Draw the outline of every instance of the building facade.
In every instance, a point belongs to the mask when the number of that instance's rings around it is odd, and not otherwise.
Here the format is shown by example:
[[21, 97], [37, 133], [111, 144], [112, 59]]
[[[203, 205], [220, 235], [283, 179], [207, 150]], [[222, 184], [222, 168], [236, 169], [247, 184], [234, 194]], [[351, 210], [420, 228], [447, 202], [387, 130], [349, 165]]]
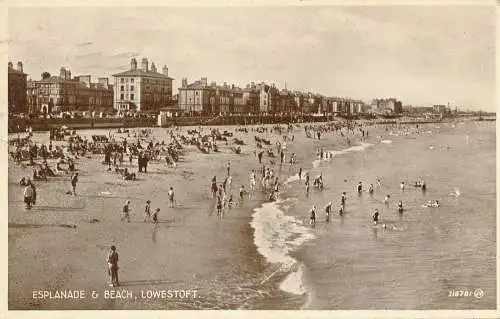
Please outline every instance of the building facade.
[[114, 108], [120, 113], [127, 113], [133, 111], [157, 111], [159, 108], [166, 107], [172, 104], [172, 88], [173, 78], [168, 76], [168, 68], [164, 66], [161, 73], [158, 72], [154, 63], [152, 63], [150, 69], [147, 58], [142, 58], [141, 68], [138, 68], [136, 59], [132, 58], [130, 64], [130, 70], [113, 75], [114, 79]]
[[207, 78], [203, 78], [188, 85], [187, 79], [183, 77], [181, 85], [178, 90], [178, 104], [179, 108], [185, 112], [190, 114], [197, 113], [218, 113], [211, 108], [215, 101], [211, 102], [211, 98], [216, 99], [212, 96], [215, 94], [215, 85], [213, 82], [209, 88], [208, 85]]
[[25, 113], [28, 111], [27, 96], [27, 74], [23, 72], [23, 66], [22, 62], [18, 62], [17, 69], [13, 69], [13, 65], [10, 61], [8, 64], [8, 112], [19, 113]]
[[371, 104], [372, 108], [372, 109], [376, 110], [377, 113], [383, 113], [402, 114], [403, 111], [402, 102], [398, 100], [395, 98], [383, 98], [381, 99], [373, 99]]
[[62, 67], [59, 76], [42, 75], [42, 79], [38, 81], [34, 81], [30, 80], [27, 91], [29, 106], [32, 113], [50, 113], [62, 111], [90, 110], [101, 109], [109, 109], [113, 107], [113, 88], [108, 82], [108, 78], [99, 78], [97, 83], [93, 83], [90, 75], [77, 76], [72, 79], [70, 70]]

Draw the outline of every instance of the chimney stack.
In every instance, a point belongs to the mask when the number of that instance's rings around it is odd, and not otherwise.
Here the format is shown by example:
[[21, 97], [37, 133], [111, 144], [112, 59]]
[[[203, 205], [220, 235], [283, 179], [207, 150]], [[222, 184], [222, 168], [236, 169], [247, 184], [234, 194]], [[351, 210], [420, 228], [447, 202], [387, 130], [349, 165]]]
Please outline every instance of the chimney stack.
[[23, 66], [22, 62], [19, 61], [17, 64], [17, 69], [18, 71], [23, 72]]
[[148, 72], [148, 62], [147, 58], [143, 58], [142, 61], [142, 70], [146, 72]]
[[107, 89], [109, 85], [109, 79], [105, 77], [100, 77], [102, 78], [98, 78], [98, 80], [99, 84], [103, 86], [103, 87]]
[[182, 78], [182, 87], [185, 88], [187, 87], [187, 78]]
[[152, 62], [151, 67], [151, 72], [152, 72], [156, 73], [157, 71], [156, 67], [154, 63], [155, 62]]
[[166, 76], [168, 76], [168, 67], [165, 65], [164, 64], [163, 70], [163, 74]]
[[208, 86], [208, 82], [207, 77], [202, 77], [201, 80], [201, 82], [204, 87]]
[[137, 70], [137, 60], [134, 58], [132, 58], [131, 61], [131, 70]]
[[91, 80], [91, 76], [89, 75], [85, 75], [77, 77], [79, 82], [84, 84], [86, 87], [90, 88]]
[[12, 62], [8, 62], [8, 66], [9, 68], [13, 68], [13, 66]]
[[60, 70], [60, 76], [62, 79], [66, 79], [66, 69], [63, 67], [61, 67]]

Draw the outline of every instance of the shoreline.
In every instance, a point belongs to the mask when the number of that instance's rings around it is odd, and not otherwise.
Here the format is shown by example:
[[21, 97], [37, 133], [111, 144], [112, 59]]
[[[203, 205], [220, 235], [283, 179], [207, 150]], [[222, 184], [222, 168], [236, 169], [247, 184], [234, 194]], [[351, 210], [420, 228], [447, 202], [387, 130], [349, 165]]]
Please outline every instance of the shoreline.
[[297, 124], [314, 123], [322, 123], [352, 121], [358, 123], [368, 123], [371, 125], [394, 124], [424, 124], [447, 123], [458, 120], [477, 121], [496, 121], [496, 119], [484, 119], [468, 117], [463, 118], [457, 117], [448, 117], [441, 119], [409, 118], [388, 118], [366, 119], [362, 118], [326, 117], [307, 116], [300, 119], [300, 121], [286, 117], [256, 117], [227, 117], [219, 120], [219, 122], [209, 122], [210, 118], [205, 119], [189, 117], [173, 118], [163, 125], [159, 126], [156, 119], [145, 119], [137, 118], [124, 120], [120, 119], [107, 120], [103, 119], [96, 120], [86, 119], [77, 120], [73, 119], [68, 120], [58, 119], [41, 120], [11, 119], [8, 120], [8, 133], [11, 134], [25, 132], [26, 128], [31, 127], [33, 131], [40, 132], [50, 131], [52, 129], [58, 128], [64, 125], [73, 130], [110, 129], [167, 128], [175, 126], [182, 127], [197, 126], [208, 127], [213, 126], [217, 127], [222, 126], [280, 125], [291, 123]]

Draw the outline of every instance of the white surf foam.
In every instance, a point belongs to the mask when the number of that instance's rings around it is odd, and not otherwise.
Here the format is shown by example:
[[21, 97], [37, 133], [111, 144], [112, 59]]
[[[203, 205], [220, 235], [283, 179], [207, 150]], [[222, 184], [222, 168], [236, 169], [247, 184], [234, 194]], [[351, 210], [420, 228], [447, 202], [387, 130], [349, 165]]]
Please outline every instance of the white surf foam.
[[450, 195], [455, 197], [459, 197], [461, 194], [460, 190], [458, 188], [454, 188], [453, 192], [450, 193]]
[[[363, 151], [367, 148], [373, 145], [373, 144], [361, 142], [359, 145], [352, 146], [348, 148], [338, 151], [326, 151], [332, 153], [332, 158], [336, 158], [334, 157], [345, 154], [352, 152], [358, 152]], [[325, 160], [330, 160], [331, 158], [329, 158]]]
[[381, 143], [387, 144], [391, 144], [392, 142], [392, 140], [382, 140]]
[[[258, 252], [265, 257], [268, 262], [282, 265], [280, 270], [289, 271], [297, 266], [297, 260], [291, 257], [289, 253], [295, 250], [307, 241], [315, 238], [310, 229], [302, 225], [300, 221], [294, 217], [285, 215], [278, 205], [285, 202], [283, 199], [276, 202], [264, 203], [261, 207], [254, 209], [253, 217], [251, 222], [251, 226], [254, 230], [254, 241], [257, 247]], [[291, 273], [292, 277], [288, 276], [282, 289], [288, 292], [301, 295], [305, 292], [301, 279], [302, 274], [302, 270], [296, 270]], [[286, 201], [293, 200], [288, 198]]]
[[297, 270], [295, 270], [287, 276], [285, 280], [280, 284], [280, 289], [286, 292], [287, 292], [298, 295], [302, 295], [306, 293], [306, 289], [304, 287], [302, 279], [303, 273], [303, 265], [300, 265]]
[[298, 182], [296, 181], [304, 180], [307, 173], [307, 171], [303, 170], [301, 175], [302, 179], [299, 179], [299, 177], [298, 173], [289, 177], [288, 178], [284, 183], [284, 185], [287, 185], [293, 182]]

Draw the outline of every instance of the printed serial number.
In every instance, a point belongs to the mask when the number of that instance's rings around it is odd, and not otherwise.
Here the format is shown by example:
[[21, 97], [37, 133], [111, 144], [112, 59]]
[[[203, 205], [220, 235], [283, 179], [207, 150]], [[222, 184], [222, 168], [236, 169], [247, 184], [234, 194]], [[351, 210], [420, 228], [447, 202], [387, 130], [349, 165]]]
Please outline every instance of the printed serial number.
[[448, 296], [451, 297], [470, 297], [474, 296], [475, 298], [479, 299], [484, 297], [484, 292], [482, 289], [478, 288], [479, 289], [471, 290], [454, 290], [456, 289], [449, 290], [449, 292]]

